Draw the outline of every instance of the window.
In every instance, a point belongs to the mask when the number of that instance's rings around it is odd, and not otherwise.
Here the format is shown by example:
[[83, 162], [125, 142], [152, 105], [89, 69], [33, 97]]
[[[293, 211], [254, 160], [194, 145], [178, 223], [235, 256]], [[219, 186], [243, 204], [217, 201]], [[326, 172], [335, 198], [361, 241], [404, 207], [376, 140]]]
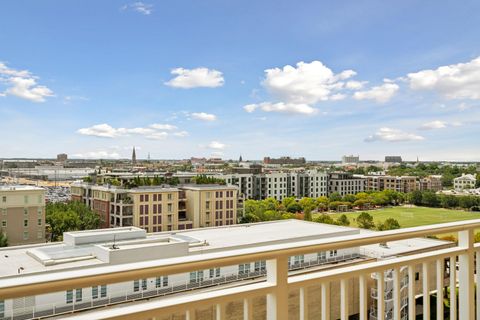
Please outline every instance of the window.
[[92, 289], [92, 299], [97, 299], [98, 297], [98, 286], [93, 286]]
[[216, 267], [215, 272], [216, 277], [220, 277], [220, 268], [217, 268]]
[[337, 250], [333, 250], [329, 252], [329, 256], [332, 257], [338, 256], [337, 255]]
[[42, 239], [43, 237], [43, 232], [44, 231], [40, 230], [38, 231], [37, 232], [37, 239]]
[[145, 201], [148, 202], [149, 200], [149, 195], [147, 195], [149, 194], [145, 195]]
[[66, 303], [68, 304], [73, 302], [73, 290], [67, 290], [66, 293]]
[[144, 200], [144, 195], [142, 195], [144, 194], [140, 195], [140, 202], [143, 202]]
[[418, 281], [419, 279], [419, 272], [416, 272], [415, 275], [415, 281]]
[[326, 252], [320, 252], [318, 253], [317, 254], [317, 259], [320, 260], [325, 260], [326, 258]]
[[2, 202], [5, 203], [7, 202], [7, 197], [5, 196], [2, 197]]
[[162, 284], [164, 287], [168, 286], [168, 276], [164, 276], [162, 280], [163, 280], [162, 283]]
[[147, 290], [147, 279], [142, 279], [142, 290]]
[[157, 194], [153, 194], [153, 201], [157, 201]]
[[167, 198], [168, 200], [172, 200], [172, 195], [170, 192], [168, 195], [167, 193]]
[[250, 264], [248, 263], [246, 264], [240, 264], [239, 266], [239, 270], [238, 274], [240, 275], [247, 274], [250, 272]]
[[7, 209], [6, 208], [2, 208], [1, 211], [2, 211], [2, 215], [7, 215]]
[[169, 203], [167, 209], [169, 214], [170, 213], [172, 212], [172, 205], [173, 204]]
[[43, 211], [41, 207], [40, 206], [37, 210], [37, 213], [40, 217], [43, 213]]
[[299, 264], [304, 263], [304, 255], [296, 255], [298, 256], [294, 256], [293, 262], [295, 263], [293, 264]]
[[155, 283], [155, 287], [157, 288], [161, 287], [161, 277], [156, 277]]
[[101, 298], [105, 298], [107, 295], [107, 285], [101, 285], [100, 294], [101, 294]]
[[266, 261], [258, 261], [254, 263], [254, 271], [257, 272], [262, 272], [266, 270]]
[[83, 289], [76, 289], [75, 292], [75, 300], [76, 302], [80, 302], [82, 301]]
[[29, 195], [24, 195], [24, 203], [27, 204], [28, 204], [28, 199], [29, 201], [28, 196]]
[[38, 203], [41, 203], [42, 201], [42, 195], [38, 195]]
[[190, 272], [190, 283], [194, 283], [203, 281], [204, 277], [203, 271], [193, 271], [195, 272]]
[[138, 292], [139, 290], [139, 280], [134, 280], [134, 284], [133, 289], [134, 292]]
[[38, 219], [37, 224], [38, 222], [38, 226], [42, 226], [42, 219]]
[[27, 231], [26, 230], [23, 234], [23, 240], [28, 240], [29, 238], [29, 232]]
[[28, 209], [26, 208], [24, 208], [24, 215], [28, 215]]
[[2, 227], [7, 227], [7, 220], [2, 220]]
[[0, 318], [6, 317], [5, 316], [5, 304], [4, 300], [0, 300]]

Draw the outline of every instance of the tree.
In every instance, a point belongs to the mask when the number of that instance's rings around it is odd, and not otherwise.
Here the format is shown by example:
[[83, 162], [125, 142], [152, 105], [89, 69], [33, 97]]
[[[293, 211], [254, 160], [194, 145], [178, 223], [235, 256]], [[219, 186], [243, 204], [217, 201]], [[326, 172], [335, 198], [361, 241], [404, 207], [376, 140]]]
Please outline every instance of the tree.
[[99, 228], [102, 222], [101, 217], [96, 213], [92, 211], [89, 207], [82, 203], [77, 201], [73, 201], [66, 203], [47, 203], [46, 208], [46, 221], [50, 226], [52, 234], [51, 236], [53, 241], [60, 240], [64, 232], [79, 230], [86, 230]]
[[420, 205], [422, 204], [422, 192], [418, 190], [413, 190], [415, 191], [410, 192], [407, 197], [409, 201], [411, 204]]
[[422, 204], [428, 207], [438, 207], [439, 205], [439, 200], [435, 192], [431, 191], [424, 191], [422, 194]]
[[339, 217], [338, 217], [335, 223], [338, 225], [343, 226], [348, 226], [350, 225], [350, 221], [346, 215], [344, 214], [343, 214]]
[[287, 207], [287, 211], [291, 213], [295, 213], [303, 211], [301, 205], [296, 202], [292, 202], [294, 203], [290, 203]]
[[399, 223], [396, 219], [392, 218], [387, 218], [384, 223], [379, 223], [377, 227], [378, 230], [380, 231], [389, 230], [400, 229], [401, 227]]
[[328, 198], [329, 200], [329, 202], [338, 201], [342, 201], [342, 197], [339, 192], [335, 192], [331, 194], [330, 194]]
[[0, 247], [7, 247], [8, 245], [8, 239], [6, 234], [4, 234], [0, 229]]
[[360, 228], [367, 229], [372, 229], [376, 226], [375, 225], [373, 221], [373, 217], [370, 214], [366, 212], [362, 212], [357, 218], [357, 223]]
[[326, 214], [319, 214], [314, 220], [315, 222], [327, 224], [334, 224], [334, 220], [333, 219], [330, 215]]

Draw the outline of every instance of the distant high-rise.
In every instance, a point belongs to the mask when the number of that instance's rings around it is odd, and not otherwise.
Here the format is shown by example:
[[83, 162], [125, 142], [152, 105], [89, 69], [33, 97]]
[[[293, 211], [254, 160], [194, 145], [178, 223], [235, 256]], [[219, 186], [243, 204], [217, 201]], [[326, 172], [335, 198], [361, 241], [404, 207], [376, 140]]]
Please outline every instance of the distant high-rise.
[[243, 160], [241, 155], [240, 154], [239, 161], [240, 162], [244, 161]]
[[385, 162], [390, 163], [402, 163], [402, 157], [400, 156], [385, 156]]
[[60, 162], [64, 162], [68, 160], [68, 155], [64, 153], [60, 153], [62, 154], [58, 154], [57, 157], [57, 161]]
[[132, 156], [132, 164], [136, 164], [136, 154], [135, 147], [133, 147]]
[[355, 164], [359, 163], [359, 156], [349, 155], [344, 155], [342, 158], [342, 163], [345, 164]]

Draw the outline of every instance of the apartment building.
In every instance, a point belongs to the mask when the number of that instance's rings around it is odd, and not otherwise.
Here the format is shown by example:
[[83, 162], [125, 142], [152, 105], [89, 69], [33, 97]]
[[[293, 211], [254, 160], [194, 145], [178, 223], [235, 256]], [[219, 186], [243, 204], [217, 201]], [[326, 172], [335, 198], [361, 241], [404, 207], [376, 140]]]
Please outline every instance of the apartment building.
[[317, 198], [321, 196], [328, 196], [328, 175], [324, 172], [316, 170], [310, 170], [306, 173], [308, 180], [307, 185], [308, 183], [308, 188], [306, 188], [307, 192], [306, 191], [304, 196], [313, 198]]
[[355, 177], [362, 178], [366, 180], [365, 191], [378, 191], [389, 190], [406, 193], [416, 190], [419, 188], [417, 177], [413, 176], [399, 176], [377, 175], [367, 175], [369, 176], [361, 175], [355, 175]]
[[237, 223], [237, 195], [238, 191], [237, 187], [233, 186], [205, 185], [196, 185], [192, 186], [185, 186], [181, 188], [184, 193], [186, 198], [186, 218], [193, 223], [193, 228], [217, 226], [232, 225]]
[[471, 189], [475, 188], [476, 182], [476, 174], [462, 174], [462, 176], [458, 177], [453, 180], [454, 189], [457, 190], [467, 189]]
[[20, 185], [5, 185], [0, 187], [0, 230], [7, 236], [9, 245], [19, 245], [45, 242], [45, 190], [39, 187]]
[[424, 191], [422, 190], [427, 190], [436, 191], [434, 192], [440, 191], [443, 189], [442, 182], [442, 176], [440, 175], [432, 175], [422, 178], [420, 178], [418, 184], [418, 189]]
[[[164, 186], [150, 186], [127, 189], [117, 187], [92, 185], [84, 183], [75, 183], [71, 185], [72, 200], [82, 201], [103, 218], [102, 228], [136, 226], [144, 229], [148, 232], [154, 232], [190, 229], [194, 227], [199, 227], [219, 225], [228, 225], [237, 223], [238, 195], [238, 188], [234, 186], [210, 185], [187, 185], [178, 187]], [[224, 200], [220, 208], [213, 207], [222, 199]], [[206, 208], [212, 206], [211, 216]]]
[[349, 194], [354, 194], [365, 191], [366, 179], [362, 177], [356, 176], [350, 173], [345, 173], [342, 172], [338, 173], [328, 173], [328, 193], [330, 194], [334, 193], [338, 193], [343, 196]]
[[[152, 303], [197, 292], [220, 290], [264, 281], [269, 271], [267, 261], [251, 259], [246, 252], [277, 247], [283, 245], [291, 246], [320, 241], [324, 243], [345, 237], [359, 236], [366, 231], [364, 237], [376, 232], [295, 220], [283, 220], [270, 222], [147, 234], [145, 230], [133, 227], [125, 228], [79, 231], [64, 233], [63, 243], [51, 243], [43, 245], [9, 248], [1, 252], [0, 261], [5, 267], [0, 269], [0, 280], [19, 277], [18, 270], [22, 269], [22, 276], [40, 276], [54, 278], [56, 272], [85, 273], [102, 275], [109, 270], [120, 270], [138, 265], [153, 267], [175, 261], [206, 259], [214, 255], [220, 257], [243, 253], [246, 259], [238, 264], [222, 265], [205, 269], [201, 268], [188, 272], [173, 272], [126, 281], [110, 281], [87, 287], [78, 286], [74, 289], [0, 300], [0, 317], [24, 319], [51, 316], [61, 317], [73, 312], [88, 318], [91, 312], [100, 307], [102, 311], [124, 307], [134, 300], [136, 305], [148, 301]], [[381, 262], [387, 263], [392, 259], [452, 247], [453, 243], [424, 238], [414, 238], [384, 243], [338, 249], [330, 249], [291, 256], [286, 259], [286, 276], [307, 276], [314, 272], [325, 271], [332, 272], [342, 267], [361, 268], [366, 263]], [[347, 316], [357, 316], [360, 311], [358, 277], [341, 284], [339, 279], [329, 282], [328, 296], [330, 319], [338, 319], [347, 309]], [[428, 273], [422, 273], [421, 265], [414, 267], [414, 277], [409, 281], [405, 272], [401, 273], [402, 290], [410, 284], [416, 296], [422, 294], [422, 282], [434, 287], [436, 282], [435, 273], [435, 262], [428, 265]], [[320, 319], [319, 297], [325, 295], [318, 284], [311, 286], [307, 294], [303, 294], [304, 304], [310, 306], [307, 319]], [[372, 275], [366, 279], [365, 298], [370, 314], [374, 317], [378, 304], [375, 299], [380, 280]], [[391, 297], [393, 289], [391, 271], [386, 271], [382, 286], [385, 290], [385, 302], [383, 307], [386, 320], [393, 319]], [[303, 307], [298, 289], [290, 291], [291, 298], [284, 302], [288, 304], [289, 318], [296, 318], [295, 311]], [[265, 298], [252, 295], [255, 312], [250, 319], [264, 319], [268, 303]], [[243, 303], [238, 306], [231, 304], [222, 319], [243, 318]], [[210, 304], [206, 303], [193, 316], [197, 319], [210, 319]], [[344, 285], [348, 285], [346, 293]], [[448, 274], [445, 280], [448, 284]]]

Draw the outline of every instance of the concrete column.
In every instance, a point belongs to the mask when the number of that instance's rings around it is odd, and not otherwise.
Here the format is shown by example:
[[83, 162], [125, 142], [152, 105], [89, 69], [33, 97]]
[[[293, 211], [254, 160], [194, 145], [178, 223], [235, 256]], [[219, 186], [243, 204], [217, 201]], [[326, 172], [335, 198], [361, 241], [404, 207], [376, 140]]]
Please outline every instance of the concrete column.
[[288, 257], [280, 257], [274, 260], [266, 260], [267, 282], [273, 283], [277, 284], [272, 294], [267, 294], [267, 320], [288, 320]]
[[475, 319], [475, 315], [474, 311], [475, 307], [474, 300], [474, 254], [473, 245], [474, 241], [473, 230], [467, 230], [458, 232], [459, 242], [459, 246], [467, 249], [467, 252], [459, 255], [459, 273], [458, 277], [459, 287], [459, 319], [466, 320], [471, 320]]

